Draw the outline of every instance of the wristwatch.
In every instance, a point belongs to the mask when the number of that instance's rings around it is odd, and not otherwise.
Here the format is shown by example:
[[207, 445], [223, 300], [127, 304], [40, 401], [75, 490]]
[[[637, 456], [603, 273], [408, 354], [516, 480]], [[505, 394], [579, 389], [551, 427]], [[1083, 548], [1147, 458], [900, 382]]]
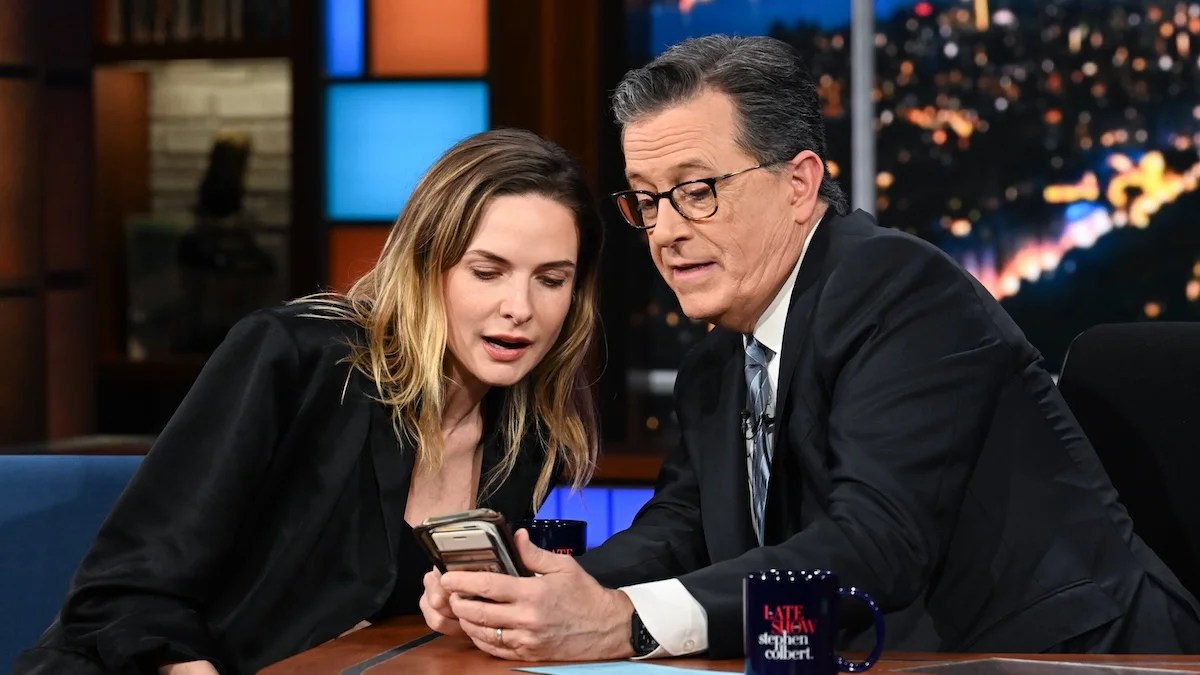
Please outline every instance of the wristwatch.
[[634, 610], [631, 619], [631, 628], [630, 643], [635, 656], [642, 657], [651, 653], [659, 647], [659, 643], [650, 633], [645, 627], [636, 610]]

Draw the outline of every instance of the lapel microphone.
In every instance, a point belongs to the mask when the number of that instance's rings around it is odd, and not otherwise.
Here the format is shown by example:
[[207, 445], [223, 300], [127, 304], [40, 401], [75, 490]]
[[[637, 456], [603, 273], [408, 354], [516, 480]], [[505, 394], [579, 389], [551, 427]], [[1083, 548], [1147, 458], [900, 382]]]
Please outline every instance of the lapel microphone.
[[764, 427], [769, 431], [774, 427], [775, 421], [774, 417], [766, 413], [755, 417], [751, 411], [743, 409], [740, 413], [741, 427], [746, 440], [752, 440], [759, 429]]

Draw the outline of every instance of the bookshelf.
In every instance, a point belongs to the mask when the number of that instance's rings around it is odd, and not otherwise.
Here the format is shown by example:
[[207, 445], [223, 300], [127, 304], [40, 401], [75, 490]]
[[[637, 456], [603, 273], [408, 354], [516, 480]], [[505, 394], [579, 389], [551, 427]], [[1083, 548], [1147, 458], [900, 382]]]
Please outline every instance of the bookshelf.
[[94, 0], [94, 39], [93, 62], [98, 65], [132, 62], [201, 59], [209, 60], [290, 58], [294, 44], [292, 39], [293, 13], [291, 0]]
[[[157, 434], [193, 383], [224, 323], [208, 322], [202, 331], [178, 338], [177, 328], [191, 319], [174, 318], [171, 340], [146, 349], [133, 315], [141, 311], [147, 285], [137, 279], [138, 249], [131, 247], [132, 222], [178, 222], [179, 244], [169, 244], [163, 256], [174, 259], [185, 237], [198, 235], [202, 219], [223, 228], [232, 224], [269, 259], [272, 278], [265, 305], [314, 288], [311, 244], [290, 234], [305, 229], [303, 215], [315, 211], [303, 186], [308, 145], [294, 140], [312, 136], [312, 82], [316, 77], [316, 10], [312, 3], [289, 0], [94, 0], [90, 7], [95, 139], [95, 251], [92, 283], [95, 299], [96, 430], [102, 433]], [[234, 217], [201, 215], [201, 187], [215, 168], [218, 140], [232, 135], [249, 141], [248, 160], [243, 158]], [[202, 311], [192, 281], [201, 276], [209, 282], [202, 297], [212, 298], [232, 292], [229, 277], [203, 276], [193, 267], [156, 283], [186, 286], [173, 301], [177, 315], [220, 310], [210, 302]], [[226, 256], [227, 250], [214, 249], [215, 260]], [[266, 104], [264, 88], [274, 93]]]
[[95, 44], [103, 46], [152, 46], [211, 44], [255, 44], [287, 41], [292, 31], [293, 0], [95, 0]]
[[141, 61], [159, 61], [201, 59], [208, 60], [234, 60], [291, 58], [291, 42], [280, 40], [258, 42], [194, 42], [159, 44], [134, 44], [98, 45], [94, 52], [94, 62], [99, 65]]

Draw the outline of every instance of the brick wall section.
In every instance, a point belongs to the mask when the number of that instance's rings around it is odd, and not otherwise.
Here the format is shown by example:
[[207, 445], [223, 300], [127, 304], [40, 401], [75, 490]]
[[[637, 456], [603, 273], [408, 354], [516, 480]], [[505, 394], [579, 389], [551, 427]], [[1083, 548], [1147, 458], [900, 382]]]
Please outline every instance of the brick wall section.
[[248, 166], [244, 207], [247, 217], [271, 229], [287, 226], [290, 220], [289, 203], [291, 152], [291, 85], [289, 64], [283, 60], [250, 61], [176, 61], [150, 65], [151, 185], [153, 211], [158, 214], [189, 213], [193, 207], [214, 138], [220, 130], [247, 132], [252, 136], [252, 151]]
[[291, 119], [291, 73], [287, 60], [221, 61], [181, 60], [148, 65], [150, 130], [150, 180], [151, 210], [156, 218], [191, 227], [192, 213], [215, 136], [221, 131], [249, 133], [252, 145], [246, 176], [242, 223], [254, 227], [256, 244], [274, 260], [276, 272], [266, 291], [248, 300], [262, 306], [285, 299], [288, 287], [288, 239], [290, 227]]

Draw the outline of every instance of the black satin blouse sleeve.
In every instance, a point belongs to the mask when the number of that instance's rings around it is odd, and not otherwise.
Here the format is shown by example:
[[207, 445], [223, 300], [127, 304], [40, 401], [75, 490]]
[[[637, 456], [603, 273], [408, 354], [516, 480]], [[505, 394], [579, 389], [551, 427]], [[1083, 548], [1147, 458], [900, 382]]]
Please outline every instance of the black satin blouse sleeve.
[[238, 323], [212, 357], [110, 514], [72, 581], [69, 595], [58, 619], [60, 644], [52, 647], [96, 661], [108, 673], [152, 672], [160, 663], [207, 659], [222, 669], [222, 647], [209, 632], [202, 608], [236, 555], [233, 543], [273, 458], [273, 451], [293, 414], [300, 388], [298, 351], [291, 335], [274, 315], [260, 311]]

